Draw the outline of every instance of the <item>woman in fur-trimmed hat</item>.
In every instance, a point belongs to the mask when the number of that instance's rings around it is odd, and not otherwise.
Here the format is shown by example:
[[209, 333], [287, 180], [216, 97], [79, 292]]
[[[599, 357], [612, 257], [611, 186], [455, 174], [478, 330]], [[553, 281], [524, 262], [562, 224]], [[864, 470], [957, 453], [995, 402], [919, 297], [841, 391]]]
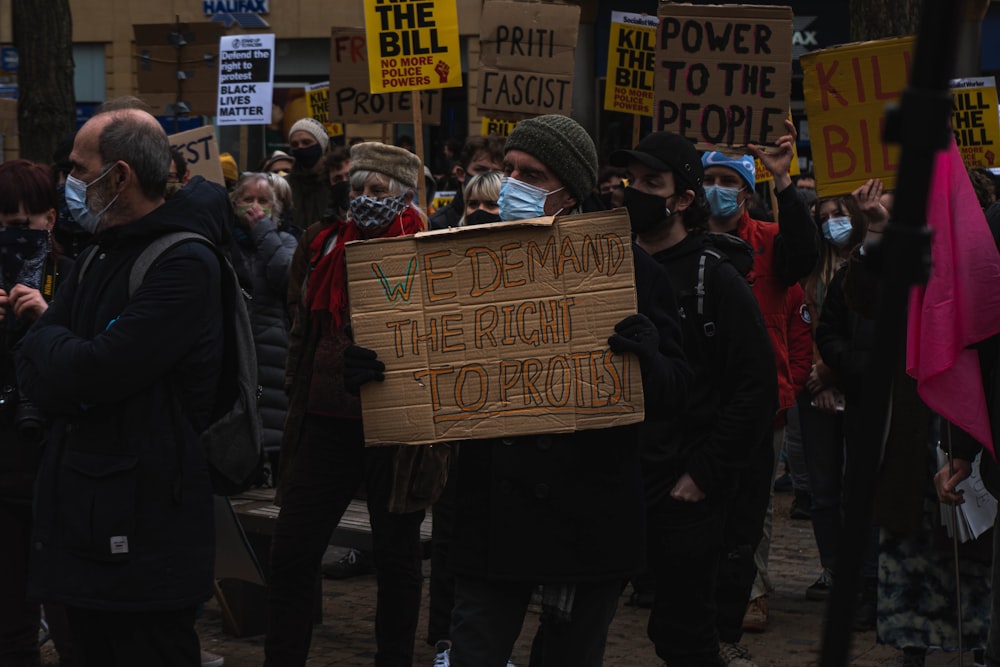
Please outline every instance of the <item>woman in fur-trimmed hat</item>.
[[313, 595], [323, 555], [333, 532], [361, 483], [366, 485], [378, 580], [378, 602], [376, 612], [376, 664], [411, 665], [422, 584], [419, 532], [424, 512], [390, 513], [387, 508], [392, 486], [393, 447], [364, 448], [360, 401], [345, 385], [345, 353], [350, 347], [345, 246], [349, 241], [401, 236], [425, 229], [426, 217], [412, 204], [420, 170], [420, 159], [406, 150], [370, 141], [351, 147], [351, 197], [349, 218], [310, 227], [302, 239], [297, 255], [307, 255], [309, 267], [303, 285], [289, 288], [297, 298], [291, 306], [292, 326], [285, 382], [290, 400], [282, 445], [278, 500], [281, 506], [272, 543], [268, 606], [269, 622], [265, 647], [266, 665], [304, 665], [308, 655], [312, 624]]

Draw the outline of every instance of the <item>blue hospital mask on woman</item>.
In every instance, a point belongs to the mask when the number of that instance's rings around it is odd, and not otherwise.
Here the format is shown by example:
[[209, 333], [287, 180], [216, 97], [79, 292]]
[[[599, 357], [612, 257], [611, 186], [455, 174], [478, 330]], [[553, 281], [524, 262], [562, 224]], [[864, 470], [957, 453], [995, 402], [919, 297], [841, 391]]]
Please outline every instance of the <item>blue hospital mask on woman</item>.
[[737, 188], [714, 185], [709, 185], [704, 188], [706, 197], [711, 209], [711, 213], [715, 218], [726, 219], [732, 216], [739, 210], [738, 195], [742, 188]]
[[504, 221], [513, 221], [544, 217], [544, 206], [548, 196], [564, 189], [563, 187], [550, 191], [529, 184], [510, 177], [504, 177], [501, 182], [500, 191], [498, 201], [500, 218]]
[[849, 240], [852, 230], [851, 218], [847, 216], [837, 216], [830, 218], [826, 221], [822, 223], [822, 231], [823, 237], [838, 248], [842, 248], [846, 246]]

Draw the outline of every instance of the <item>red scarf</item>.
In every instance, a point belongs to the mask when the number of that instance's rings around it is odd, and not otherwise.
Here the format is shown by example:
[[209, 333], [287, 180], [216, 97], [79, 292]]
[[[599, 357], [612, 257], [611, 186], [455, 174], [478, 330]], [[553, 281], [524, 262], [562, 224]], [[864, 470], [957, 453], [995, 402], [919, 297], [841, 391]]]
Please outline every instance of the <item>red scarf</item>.
[[[338, 221], [321, 232], [314, 238], [309, 247], [310, 257], [315, 263], [311, 273], [307, 291], [306, 304], [309, 312], [328, 311], [332, 319], [331, 326], [334, 331], [338, 330], [343, 326], [348, 304], [345, 246], [348, 242], [364, 239], [356, 225], [350, 222]], [[370, 238], [388, 238], [414, 234], [425, 229], [425, 223], [413, 207], [409, 206], [380, 234]], [[337, 235], [332, 250], [326, 254], [322, 254], [331, 234]]]

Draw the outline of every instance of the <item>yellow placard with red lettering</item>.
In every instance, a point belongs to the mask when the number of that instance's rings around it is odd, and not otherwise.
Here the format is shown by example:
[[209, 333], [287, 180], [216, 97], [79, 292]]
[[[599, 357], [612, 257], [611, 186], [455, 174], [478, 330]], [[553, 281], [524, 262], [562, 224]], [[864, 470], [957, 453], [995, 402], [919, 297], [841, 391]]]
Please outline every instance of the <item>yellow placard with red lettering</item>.
[[883, 143], [882, 139], [886, 105], [898, 99], [907, 81], [914, 41], [912, 36], [845, 45], [806, 54], [800, 58], [804, 76], [804, 95], [809, 122], [814, 166], [819, 196], [826, 197], [850, 193], [871, 178], [880, 178], [887, 189], [894, 189], [900, 147]]
[[381, 93], [443, 88], [462, 86], [462, 79], [457, 11], [455, 0], [364, 0], [364, 7], [370, 85], [372, 93]]
[[659, 20], [654, 16], [621, 12], [612, 12], [608, 51], [607, 78], [604, 101], [604, 110], [648, 116], [653, 116], [656, 28]]

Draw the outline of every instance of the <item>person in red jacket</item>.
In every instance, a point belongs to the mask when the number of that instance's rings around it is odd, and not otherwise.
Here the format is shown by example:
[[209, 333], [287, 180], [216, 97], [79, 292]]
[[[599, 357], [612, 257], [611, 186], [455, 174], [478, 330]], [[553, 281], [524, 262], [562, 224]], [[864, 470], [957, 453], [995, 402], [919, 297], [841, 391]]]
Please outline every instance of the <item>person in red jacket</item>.
[[[707, 152], [702, 157], [705, 191], [711, 209], [710, 230], [738, 235], [753, 246], [755, 255], [753, 268], [747, 277], [763, 314], [774, 349], [779, 390], [779, 417], [795, 402], [796, 394], [789, 363], [787, 290], [809, 274], [818, 258], [818, 239], [815, 226], [789, 175], [796, 133], [793, 123], [786, 121], [787, 134], [779, 138], [775, 147], [766, 151], [757, 146], [748, 146], [750, 154], [734, 158], [718, 152]], [[748, 469], [743, 498], [737, 498], [730, 524], [733, 530], [756, 536], [749, 539], [758, 551], [755, 570], [763, 572], [765, 582], [770, 530], [763, 527], [770, 518], [770, 487], [784, 434], [780, 428], [775, 430], [769, 448], [762, 446], [759, 464]], [[738, 569], [729, 583], [719, 587], [719, 628], [722, 641], [734, 643], [741, 637], [744, 611], [752, 629], [763, 630], [767, 624], [766, 590], [761, 586], [750, 595], [751, 584], [746, 583], [748, 568], [737, 566], [738, 557], [725, 560]], [[756, 186], [754, 156], [772, 172], [778, 204], [777, 224], [752, 219], [747, 210]]]

